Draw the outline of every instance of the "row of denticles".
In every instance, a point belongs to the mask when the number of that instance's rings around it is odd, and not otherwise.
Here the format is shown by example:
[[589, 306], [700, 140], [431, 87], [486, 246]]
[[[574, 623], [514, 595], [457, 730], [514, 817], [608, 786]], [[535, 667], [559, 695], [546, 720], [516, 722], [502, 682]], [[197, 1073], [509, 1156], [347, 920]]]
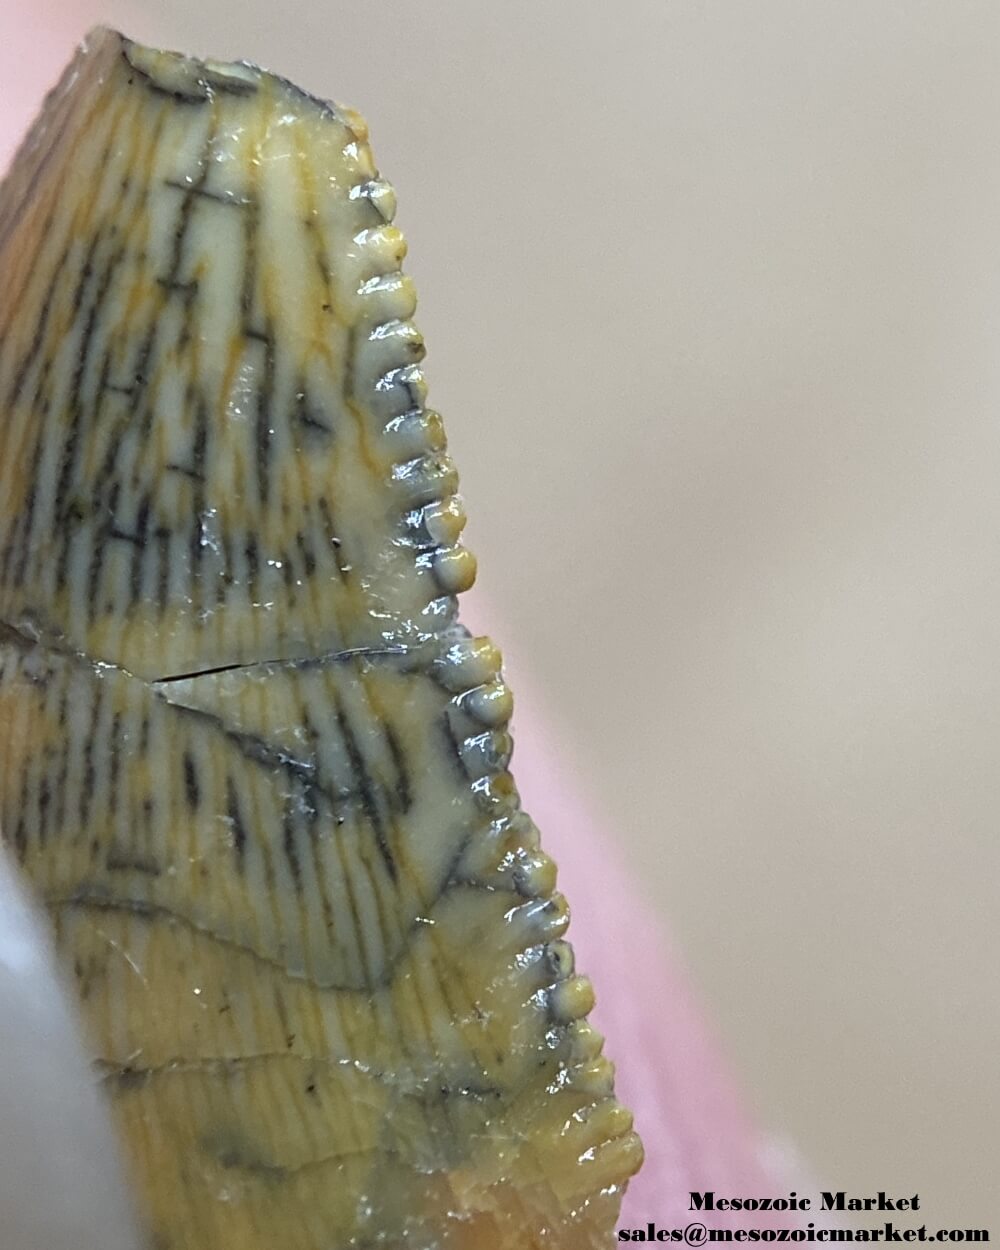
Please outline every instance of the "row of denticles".
[[437, 680], [451, 695], [448, 710], [450, 732], [473, 789], [490, 819], [490, 833], [472, 840], [459, 870], [466, 879], [516, 896], [516, 910], [527, 912], [525, 958], [540, 957], [538, 1001], [548, 1012], [550, 1044], [568, 1046], [556, 1083], [586, 1098], [588, 1104], [566, 1122], [567, 1147], [592, 1161], [594, 1175], [612, 1182], [634, 1171], [642, 1154], [629, 1112], [613, 1099], [614, 1066], [603, 1054], [603, 1036], [585, 1020], [595, 1002], [590, 980], [575, 974], [572, 948], [563, 936], [570, 920], [565, 898], [555, 890], [556, 870], [553, 861], [540, 849], [538, 829], [521, 807], [508, 768], [513, 746], [509, 730], [513, 696], [503, 680], [501, 653], [489, 638], [464, 636], [456, 628], [438, 660]]
[[531, 943], [542, 951], [547, 983], [542, 991], [555, 1037], [563, 1033], [570, 1039], [569, 1078], [575, 1087], [601, 1098], [613, 1092], [613, 1065], [601, 1054], [603, 1039], [585, 1020], [595, 1001], [589, 978], [575, 974], [572, 947], [563, 937], [570, 919], [565, 898], [556, 891], [556, 866], [540, 847], [538, 829], [521, 807], [508, 767], [513, 745], [509, 729], [513, 706], [512, 694], [503, 679], [501, 652], [489, 638], [468, 636], [455, 631], [437, 662], [436, 680], [452, 695], [447, 712], [450, 732], [465, 771], [485, 813], [491, 816], [490, 833], [472, 841], [459, 869], [464, 878], [491, 889], [506, 891], [531, 904]]
[[[491, 888], [507, 890], [525, 900], [535, 900], [533, 938], [541, 945], [550, 981], [544, 991], [552, 1028], [571, 1039], [567, 1077], [575, 1087], [598, 1098], [612, 1094], [614, 1066], [602, 1055], [603, 1038], [586, 1020], [595, 1000], [589, 979], [575, 974], [572, 948], [562, 937], [570, 918], [564, 897], [555, 891], [555, 864], [540, 848], [537, 827], [519, 807], [517, 793], [507, 768], [513, 746], [508, 728], [513, 698], [501, 675], [501, 653], [488, 638], [453, 637], [438, 662], [437, 680], [452, 694], [447, 716], [457, 752], [482, 807], [496, 816], [492, 823], [499, 836], [477, 839], [464, 858], [462, 873]], [[476, 558], [458, 543], [466, 518], [457, 491], [457, 473], [447, 453], [441, 416], [425, 407], [426, 385], [420, 363], [424, 354], [423, 340], [411, 319], [417, 302], [412, 282], [399, 268], [407, 249], [401, 232], [391, 224], [396, 200], [388, 183], [374, 177], [354, 186], [350, 199], [368, 201], [376, 210], [382, 222], [355, 235], [363, 259], [358, 294], [378, 307], [378, 318], [363, 320], [371, 326], [363, 351], [356, 354], [356, 386], [364, 390], [365, 406], [394, 446], [393, 483], [403, 500], [400, 542], [413, 549], [416, 568], [433, 576], [434, 597], [458, 595], [474, 583]]]
[[430, 586], [429, 600], [458, 594], [473, 585], [476, 568], [475, 557], [458, 542], [467, 518], [457, 493], [457, 473], [446, 451], [446, 440], [440, 415], [426, 407], [427, 390], [421, 363], [425, 353], [423, 339], [412, 318], [417, 302], [412, 280], [399, 269], [407, 248], [402, 234], [391, 222], [395, 209], [395, 197], [389, 184], [374, 176], [355, 185], [348, 198], [369, 205], [379, 222], [354, 234], [358, 280], [356, 289], [363, 311], [359, 321], [365, 335], [354, 354], [354, 389], [391, 451], [391, 484], [400, 506], [399, 544], [411, 550], [418, 575], [424, 574]]

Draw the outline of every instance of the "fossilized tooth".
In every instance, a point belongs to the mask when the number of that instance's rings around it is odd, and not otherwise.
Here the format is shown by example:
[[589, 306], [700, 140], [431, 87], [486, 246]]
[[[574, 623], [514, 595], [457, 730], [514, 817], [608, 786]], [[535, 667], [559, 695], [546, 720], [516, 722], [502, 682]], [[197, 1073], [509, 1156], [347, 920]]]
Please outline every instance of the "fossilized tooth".
[[83, 45], [16, 157], [0, 201], [0, 813], [6, 837], [49, 907], [62, 954], [74, 973], [100, 1067], [159, 1250], [336, 1250], [340, 1247], [597, 1247], [609, 1244], [621, 1194], [642, 1153], [587, 1015], [592, 989], [573, 969], [565, 905], [508, 773], [510, 700], [495, 647], [457, 624], [454, 595], [471, 584], [475, 564], [457, 542], [464, 520], [438, 416], [426, 408], [412, 284], [398, 269], [405, 249], [359, 118], [250, 65], [204, 62], [147, 49], [104, 30]]

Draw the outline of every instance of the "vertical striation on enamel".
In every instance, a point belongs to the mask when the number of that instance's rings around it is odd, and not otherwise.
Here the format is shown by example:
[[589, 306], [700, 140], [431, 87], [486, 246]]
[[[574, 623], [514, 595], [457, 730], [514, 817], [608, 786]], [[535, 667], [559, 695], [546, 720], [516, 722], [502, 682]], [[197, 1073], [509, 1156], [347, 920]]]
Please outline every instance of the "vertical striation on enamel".
[[379, 1246], [418, 1250], [593, 1250], [611, 1245], [620, 1196], [642, 1153], [587, 1014], [593, 997], [566, 944], [567, 908], [509, 774], [511, 701], [496, 648], [458, 623], [455, 596], [473, 582], [475, 561], [458, 543], [464, 520], [439, 416], [426, 407], [422, 348], [391, 189], [377, 174], [362, 119], [251, 65], [195, 61], [98, 30], [84, 44], [29, 133], [0, 192], [0, 826], [47, 907], [83, 1006], [96, 1066], [112, 1103], [156, 1250], [333, 1250]]

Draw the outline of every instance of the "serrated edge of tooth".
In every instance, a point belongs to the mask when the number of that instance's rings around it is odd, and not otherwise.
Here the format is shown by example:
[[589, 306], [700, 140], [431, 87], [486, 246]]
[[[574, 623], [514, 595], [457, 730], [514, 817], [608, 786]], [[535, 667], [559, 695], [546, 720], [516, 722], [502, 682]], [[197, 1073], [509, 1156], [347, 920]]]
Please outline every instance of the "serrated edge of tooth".
[[[354, 287], [364, 310], [357, 323], [352, 371], [352, 392], [356, 403], [376, 419], [381, 445], [387, 457], [391, 482], [398, 498], [400, 544], [413, 548], [415, 572], [426, 577], [425, 611], [441, 598], [455, 596], [472, 587], [476, 574], [476, 558], [458, 540], [466, 519], [458, 490], [458, 475], [447, 453], [447, 444], [439, 415], [426, 405], [426, 385], [420, 363], [424, 353], [423, 338], [411, 317], [417, 304], [413, 284], [400, 268], [406, 252], [405, 237], [392, 223], [396, 205], [392, 185], [370, 170], [347, 191], [350, 201], [367, 204], [379, 221], [352, 233], [356, 249]], [[423, 509], [427, 541], [422, 541], [418, 526], [414, 537], [413, 513]], [[400, 412], [392, 412], [397, 392], [403, 404]]]

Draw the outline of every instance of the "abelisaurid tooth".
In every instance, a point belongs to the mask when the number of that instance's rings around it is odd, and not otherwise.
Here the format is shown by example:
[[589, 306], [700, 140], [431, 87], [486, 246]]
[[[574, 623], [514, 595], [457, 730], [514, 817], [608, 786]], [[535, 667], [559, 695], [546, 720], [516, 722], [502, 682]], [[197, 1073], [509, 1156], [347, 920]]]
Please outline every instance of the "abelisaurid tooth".
[[104, 30], [86, 41], [16, 157], [0, 197], [0, 812], [5, 836], [47, 904], [78, 994], [158, 1250], [326, 1250], [360, 1246], [585, 1250], [609, 1244], [622, 1190], [642, 1154], [587, 1016], [592, 996], [563, 939], [568, 913], [508, 774], [510, 699], [496, 649], [455, 622], [455, 597], [475, 575], [438, 417], [424, 408], [423, 353], [390, 187], [378, 178], [361, 118], [257, 69], [154, 52]]

